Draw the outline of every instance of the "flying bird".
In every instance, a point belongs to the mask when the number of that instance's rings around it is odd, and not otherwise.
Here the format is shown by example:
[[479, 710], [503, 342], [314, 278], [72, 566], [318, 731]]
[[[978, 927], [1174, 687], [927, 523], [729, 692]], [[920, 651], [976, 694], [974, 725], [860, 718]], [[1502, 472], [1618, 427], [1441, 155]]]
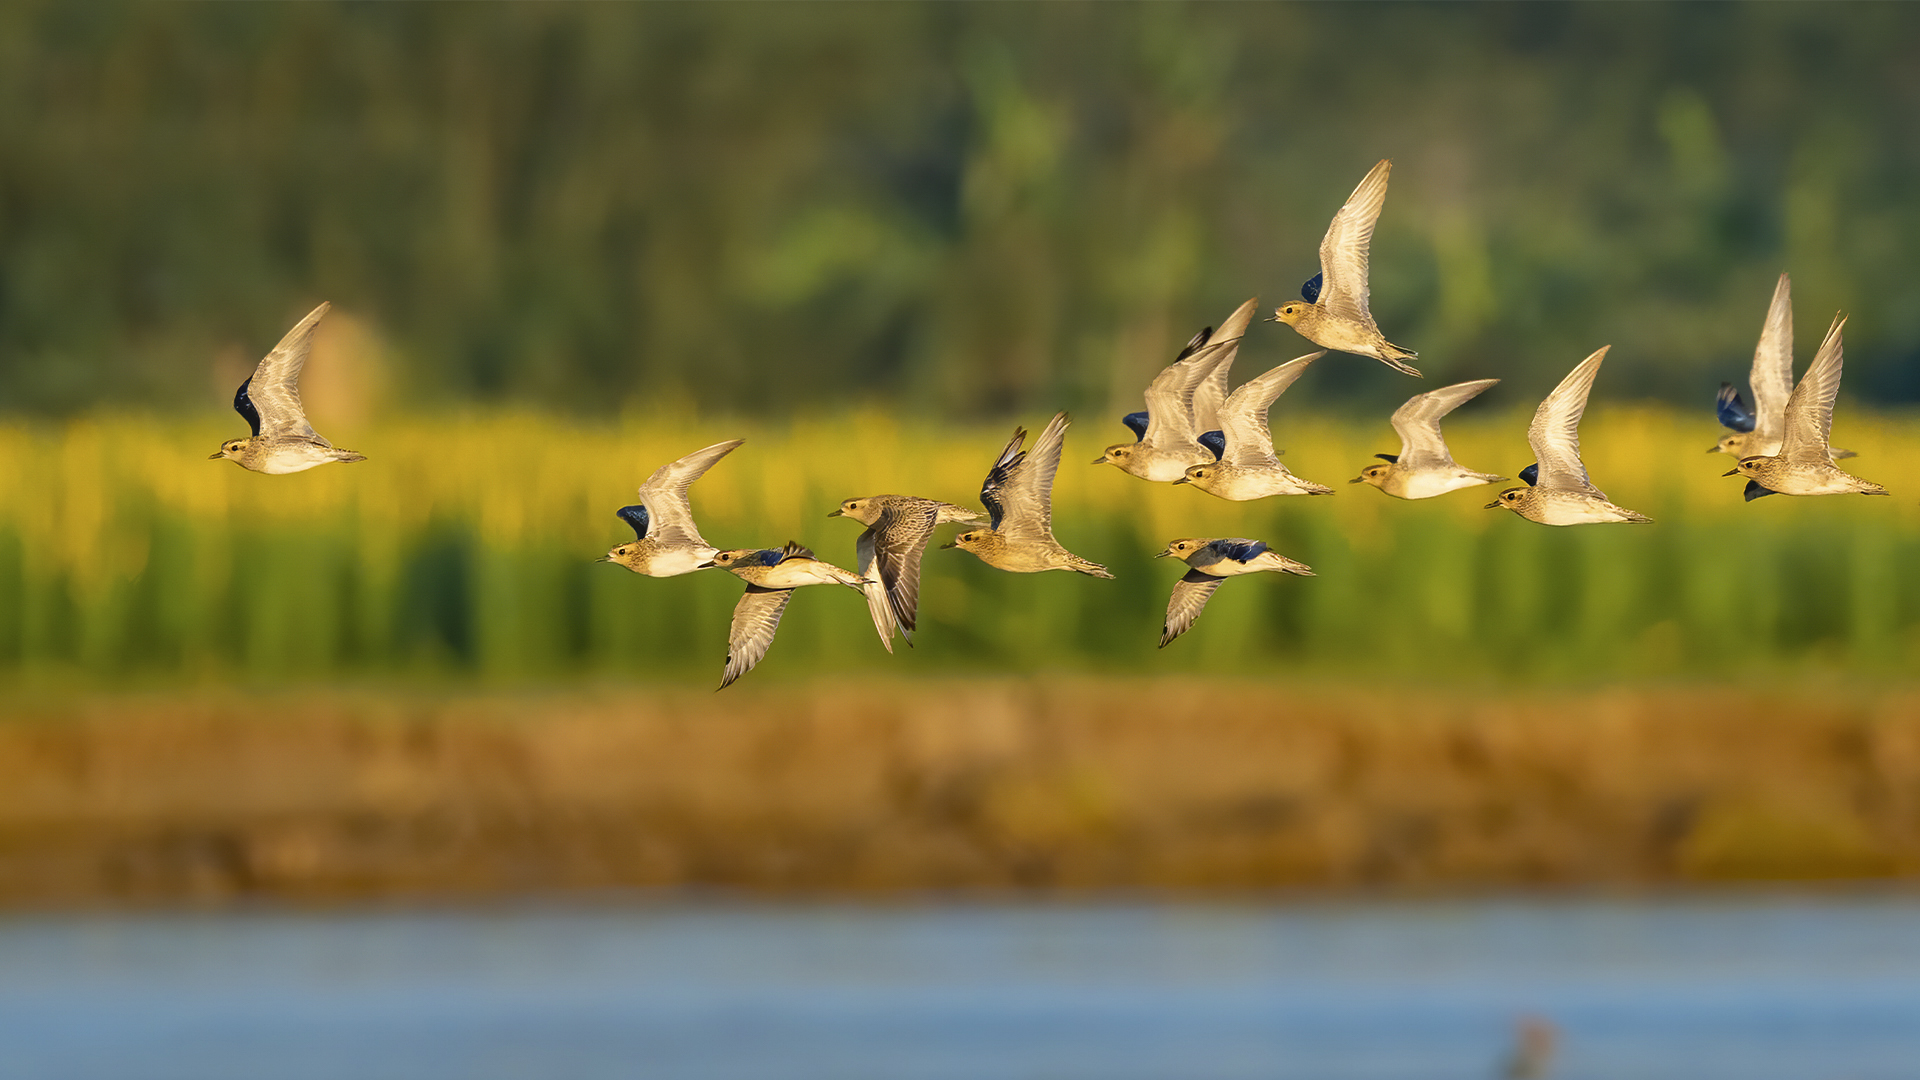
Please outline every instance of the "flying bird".
[[1136, 477], [1155, 482], [1175, 482], [1189, 465], [1214, 460], [1214, 455], [1202, 441], [1202, 434], [1212, 430], [1212, 414], [1204, 427], [1196, 415], [1204, 389], [1206, 408], [1217, 413], [1213, 393], [1224, 393], [1224, 384], [1213, 382], [1213, 373], [1230, 367], [1237, 350], [1241, 333], [1257, 302], [1251, 299], [1218, 331], [1204, 330], [1193, 338], [1173, 364], [1159, 372], [1145, 391], [1146, 411], [1129, 414], [1122, 421], [1136, 434], [1137, 442], [1110, 445], [1092, 464], [1111, 464]]
[[1402, 441], [1399, 454], [1376, 454], [1387, 464], [1367, 466], [1351, 483], [1367, 483], [1394, 497], [1411, 500], [1429, 498], [1466, 487], [1488, 484], [1507, 479], [1499, 475], [1468, 470], [1454, 462], [1439, 426], [1444, 416], [1497, 383], [1499, 379], [1486, 379], [1452, 385], [1414, 396], [1393, 413], [1390, 422]]
[[1280, 572], [1304, 576], [1315, 576], [1309, 566], [1271, 551], [1264, 542], [1242, 538], [1184, 538], [1171, 541], [1156, 557], [1178, 557], [1188, 564], [1189, 570], [1173, 587], [1159, 648], [1163, 648], [1188, 630], [1198, 618], [1214, 591], [1225, 578], [1260, 572]]
[[857, 540], [858, 572], [867, 581], [863, 586], [872, 620], [884, 646], [892, 653], [892, 639], [896, 630], [911, 647], [916, 618], [922, 558], [935, 529], [939, 524], [956, 523], [979, 525], [988, 524], [979, 512], [945, 502], [913, 496], [881, 495], [844, 500], [828, 517], [846, 517], [869, 526]]
[[1749, 478], [1744, 495], [1748, 502], [1768, 494], [1815, 495], [1851, 493], [1886, 495], [1885, 487], [1848, 474], [1833, 464], [1829, 443], [1833, 408], [1841, 381], [1843, 362], [1842, 331], [1847, 318], [1837, 314], [1811, 365], [1793, 390], [1784, 409], [1784, 430], [1779, 451], [1772, 455], [1754, 454], [1743, 457], [1726, 476], [1741, 475]]
[[[1716, 401], [1716, 413], [1721, 424], [1732, 430], [1707, 452], [1723, 452], [1736, 457], [1778, 455], [1784, 434], [1786, 406], [1794, 385], [1792, 350], [1793, 331], [1789, 274], [1780, 274], [1754, 355], [1749, 378], [1755, 403], [1751, 410], [1734, 385], [1723, 382]], [[1856, 456], [1854, 451], [1830, 449], [1832, 460]]]
[[1069, 419], [1065, 412], [1056, 413], [1030, 450], [1021, 450], [1028, 432], [1019, 427], [994, 463], [981, 489], [981, 501], [990, 514], [990, 528], [964, 531], [942, 548], [957, 547], [972, 553], [992, 567], [1018, 573], [1068, 570], [1110, 580], [1113, 575], [1103, 566], [1069, 552], [1054, 537], [1051, 524], [1052, 488]]
[[818, 584], [841, 584], [861, 590], [866, 581], [858, 575], [817, 559], [808, 548], [791, 541], [781, 549], [734, 549], [715, 552], [711, 560], [702, 565], [722, 567], [747, 582], [746, 590], [733, 612], [726, 665], [719, 689], [723, 689], [754, 668], [770, 648], [785, 609], [795, 588]]
[[1653, 519], [1609, 502], [1605, 494], [1591, 483], [1579, 455], [1578, 428], [1594, 379], [1610, 347], [1602, 347], [1576, 366], [1540, 405], [1527, 433], [1537, 462], [1529, 467], [1537, 479], [1530, 479], [1526, 469], [1519, 475], [1533, 486], [1503, 490], [1487, 509], [1504, 507], [1533, 522], [1557, 526], [1613, 522], [1648, 523]]
[[274, 475], [300, 472], [329, 462], [354, 462], [366, 460], [363, 454], [333, 446], [307, 422], [297, 384], [310, 350], [313, 332], [331, 307], [324, 301], [290, 330], [235, 392], [234, 409], [250, 424], [251, 436], [227, 441], [208, 460], [226, 458], [251, 471]]
[[1243, 384], [1230, 395], [1220, 415], [1225, 435], [1224, 452], [1217, 462], [1189, 466], [1175, 484], [1188, 484], [1218, 497], [1234, 501], [1246, 501], [1277, 495], [1332, 494], [1331, 488], [1299, 478], [1290, 472], [1275, 455], [1268, 417], [1272, 402], [1301, 376], [1309, 364], [1325, 354], [1324, 350], [1293, 359]]
[[634, 528], [635, 541], [613, 547], [601, 561], [619, 564], [639, 574], [655, 577], [669, 577], [690, 573], [709, 564], [718, 550], [704, 540], [694, 521], [688, 496], [690, 486], [717, 462], [745, 441], [735, 438], [700, 449], [657, 469], [639, 489], [640, 504], [621, 507], [615, 514]]
[[1422, 374], [1404, 361], [1417, 358], [1417, 353], [1388, 342], [1375, 322], [1369, 307], [1369, 249], [1374, 228], [1384, 203], [1392, 161], [1383, 159], [1368, 173], [1334, 217], [1320, 247], [1321, 273], [1302, 287], [1303, 300], [1285, 303], [1276, 310], [1274, 319], [1292, 326], [1299, 334], [1322, 348], [1375, 358], [1395, 370], [1419, 378]]

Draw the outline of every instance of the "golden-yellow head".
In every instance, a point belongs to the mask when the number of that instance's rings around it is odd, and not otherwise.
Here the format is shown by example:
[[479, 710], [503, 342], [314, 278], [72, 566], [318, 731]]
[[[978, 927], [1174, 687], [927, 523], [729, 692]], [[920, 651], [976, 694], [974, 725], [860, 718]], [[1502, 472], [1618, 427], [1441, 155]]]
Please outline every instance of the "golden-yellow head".
[[1383, 485], [1391, 469], [1391, 465], [1387, 464], [1369, 465], [1362, 470], [1361, 475], [1353, 479], [1349, 483], [1366, 483], [1378, 487]]
[[1276, 308], [1274, 320], [1290, 325], [1295, 325], [1303, 316], [1306, 310], [1315, 306], [1302, 301], [1293, 301]]
[[1093, 460], [1093, 464], [1109, 463], [1117, 466], [1122, 466], [1131, 459], [1136, 443], [1122, 443], [1107, 447], [1100, 458]]
[[1156, 554], [1155, 558], [1166, 557], [1174, 557], [1183, 559], [1202, 549], [1212, 542], [1210, 538], [1181, 538], [1169, 542], [1164, 550]]
[[224, 458], [239, 461], [252, 441], [252, 437], [248, 437], [229, 441], [222, 444], [219, 450], [209, 456], [207, 460], [214, 460]]
[[1487, 504], [1483, 509], [1490, 509], [1502, 507], [1517, 511], [1520, 503], [1531, 489], [1526, 487], [1517, 487], [1503, 490], [1499, 493], [1495, 502]]

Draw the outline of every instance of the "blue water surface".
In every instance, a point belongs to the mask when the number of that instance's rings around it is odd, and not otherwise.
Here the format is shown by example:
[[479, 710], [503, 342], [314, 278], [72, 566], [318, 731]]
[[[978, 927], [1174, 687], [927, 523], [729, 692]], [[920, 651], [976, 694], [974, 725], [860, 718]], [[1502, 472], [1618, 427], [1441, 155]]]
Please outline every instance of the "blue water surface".
[[1556, 1080], [1912, 1080], [1920, 1075], [1920, 899], [1910, 895], [1572, 901], [976, 904], [781, 906], [687, 903], [473, 910], [114, 914], [0, 917], [0, 1076], [55, 1080], [432, 1080], [644, 1078], [877, 1080], [1286, 1078], [1439, 1080], [1499, 1076], [1520, 1016], [1547, 1018], [1560, 1032]]

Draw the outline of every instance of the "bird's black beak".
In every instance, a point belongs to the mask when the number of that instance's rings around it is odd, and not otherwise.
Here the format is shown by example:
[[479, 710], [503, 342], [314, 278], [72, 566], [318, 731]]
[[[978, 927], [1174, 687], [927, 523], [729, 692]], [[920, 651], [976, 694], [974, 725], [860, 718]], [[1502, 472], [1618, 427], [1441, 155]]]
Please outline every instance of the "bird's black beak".
[[1739, 470], [1736, 468], [1723, 474], [1722, 476], [1731, 477], [1739, 474]]
[[696, 569], [712, 568], [718, 565], [713, 561], [708, 561], [697, 565]]
[[220, 450], [208, 455], [208, 460], [215, 460], [224, 457], [224, 450]]
[[940, 549], [949, 549], [956, 548], [958, 544], [957, 540], [940, 545]]
[[1171, 482], [1176, 485], [1191, 483], [1190, 478], [1184, 476]]
[[1707, 453], [1715, 453], [1722, 452], [1722, 448], [1717, 444], [1715, 446], [1708, 448]]
[[1365, 479], [1365, 477], [1355, 477], [1348, 482], [1351, 484], [1355, 484], [1363, 482]]
[[1102, 457], [1094, 459], [1091, 463], [1094, 464], [1100, 464], [1108, 462], [1106, 457], [1103, 453]]
[[1159, 558], [1171, 556], [1173, 554], [1171, 548], [1170, 548], [1157, 553], [1152, 557]]
[[844, 512], [840, 509], [833, 510], [827, 516], [828, 518], [843, 516]]
[[604, 555], [592, 561], [596, 563], [605, 563], [613, 561], [611, 555]]
[[1487, 504], [1482, 509], [1492, 509], [1499, 508], [1502, 504], [1498, 501]]

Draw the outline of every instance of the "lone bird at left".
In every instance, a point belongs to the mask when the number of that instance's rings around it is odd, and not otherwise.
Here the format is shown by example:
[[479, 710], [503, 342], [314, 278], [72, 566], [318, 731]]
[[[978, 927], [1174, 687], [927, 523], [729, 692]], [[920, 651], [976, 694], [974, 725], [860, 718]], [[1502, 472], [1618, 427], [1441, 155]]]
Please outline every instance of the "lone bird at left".
[[366, 460], [363, 454], [333, 446], [308, 423], [299, 395], [298, 380], [309, 353], [314, 330], [331, 307], [324, 301], [289, 331], [236, 392], [233, 408], [250, 424], [252, 435], [224, 443], [208, 460], [227, 458], [252, 471], [269, 474], [296, 473], [330, 462], [354, 462]]

